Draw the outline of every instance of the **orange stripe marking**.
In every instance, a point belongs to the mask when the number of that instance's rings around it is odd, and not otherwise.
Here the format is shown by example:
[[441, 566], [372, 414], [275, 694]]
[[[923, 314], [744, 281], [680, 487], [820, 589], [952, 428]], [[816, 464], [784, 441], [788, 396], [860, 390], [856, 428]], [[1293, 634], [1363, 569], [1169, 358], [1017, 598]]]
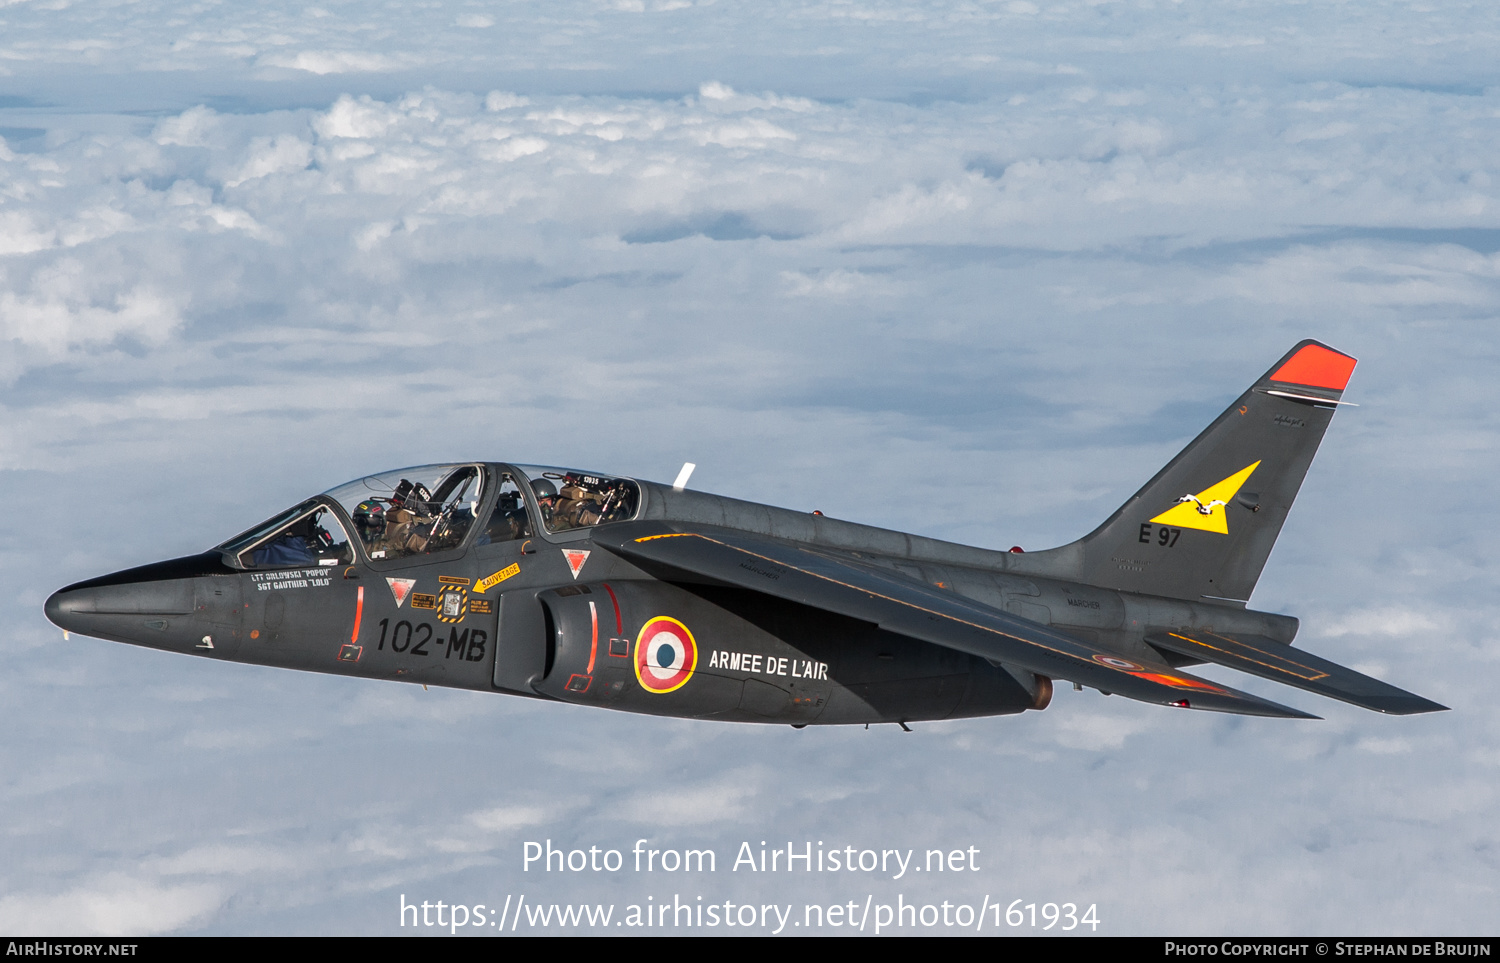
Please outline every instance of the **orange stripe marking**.
[[1270, 376], [1270, 380], [1301, 385], [1342, 391], [1346, 387], [1356, 363], [1356, 359], [1317, 345], [1306, 345]]
[[598, 623], [597, 608], [595, 602], [591, 600], [589, 603], [591, 618], [591, 626], [592, 632], [590, 657], [587, 669], [587, 673], [591, 675], [594, 670], [597, 652], [598, 634]]

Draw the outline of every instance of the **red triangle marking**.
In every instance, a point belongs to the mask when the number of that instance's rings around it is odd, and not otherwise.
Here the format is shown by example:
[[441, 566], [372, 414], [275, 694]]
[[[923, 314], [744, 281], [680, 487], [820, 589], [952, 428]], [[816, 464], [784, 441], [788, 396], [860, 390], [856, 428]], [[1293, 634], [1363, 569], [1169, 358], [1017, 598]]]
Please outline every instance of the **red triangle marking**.
[[590, 553], [588, 550], [562, 550], [573, 576], [576, 581], [584, 564]]
[[415, 579], [407, 579], [386, 577], [386, 580], [390, 588], [398, 608], [401, 608], [404, 602], [410, 593], [415, 583]]

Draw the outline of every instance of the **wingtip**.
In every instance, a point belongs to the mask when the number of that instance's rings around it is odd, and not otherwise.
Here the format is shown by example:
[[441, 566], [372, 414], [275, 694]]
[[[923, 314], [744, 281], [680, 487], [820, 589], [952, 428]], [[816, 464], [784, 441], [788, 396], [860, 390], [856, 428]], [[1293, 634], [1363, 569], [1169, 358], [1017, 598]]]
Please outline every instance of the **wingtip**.
[[1286, 718], [1304, 720], [1323, 721], [1325, 717], [1273, 703], [1270, 703], [1283, 711], [1270, 716], [1276, 718]]
[[1273, 718], [1283, 718], [1322, 721], [1323, 717], [1312, 714], [1243, 692], [1226, 688], [1223, 697], [1205, 694], [1196, 700], [1186, 698], [1165, 704], [1177, 707], [1222, 712], [1231, 714]]
[[1376, 706], [1366, 706], [1384, 714], [1403, 716], [1422, 714], [1434, 712], [1451, 711], [1451, 708], [1423, 698], [1414, 696], [1410, 698], [1389, 701], [1386, 705]]

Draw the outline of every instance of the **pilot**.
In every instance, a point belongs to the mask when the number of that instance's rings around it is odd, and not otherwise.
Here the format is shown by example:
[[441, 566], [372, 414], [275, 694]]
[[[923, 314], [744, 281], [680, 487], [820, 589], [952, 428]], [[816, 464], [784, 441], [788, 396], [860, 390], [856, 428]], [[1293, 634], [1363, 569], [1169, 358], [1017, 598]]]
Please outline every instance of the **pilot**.
[[554, 508], [554, 515], [558, 529], [570, 529], [589, 526], [597, 524], [601, 516], [602, 500], [598, 494], [581, 486], [574, 477], [568, 476], [559, 494], [558, 500]]
[[458, 546], [474, 523], [477, 502], [452, 504], [438, 512], [428, 533], [425, 551], [432, 552], [449, 549]]
[[533, 535], [527, 514], [518, 492], [502, 492], [484, 531], [476, 541], [476, 545], [511, 541]]
[[425, 486], [402, 479], [390, 498], [391, 507], [385, 514], [386, 529], [385, 536], [385, 546], [391, 558], [425, 551], [432, 518], [426, 515], [430, 494]]
[[532, 488], [535, 495], [543, 522], [549, 530], [558, 531], [561, 523], [556, 517], [560, 499], [556, 485], [550, 480], [544, 478], [532, 481]]
[[304, 517], [285, 528], [274, 538], [257, 547], [251, 554], [251, 561], [255, 567], [280, 567], [310, 565], [316, 564], [324, 557], [342, 557], [347, 551], [340, 551], [329, 532], [318, 523], [326, 508]]
[[357, 505], [351, 517], [358, 534], [368, 551], [373, 552], [379, 549], [378, 543], [384, 538], [387, 528], [384, 506], [376, 499], [367, 499]]

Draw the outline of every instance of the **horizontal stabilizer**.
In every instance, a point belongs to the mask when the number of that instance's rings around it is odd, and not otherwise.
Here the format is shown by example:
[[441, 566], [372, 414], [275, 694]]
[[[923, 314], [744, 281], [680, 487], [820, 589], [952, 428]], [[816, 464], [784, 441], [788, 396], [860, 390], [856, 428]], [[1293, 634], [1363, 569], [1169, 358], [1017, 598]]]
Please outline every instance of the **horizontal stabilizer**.
[[1317, 717], [1188, 674], [1163, 663], [1122, 657], [1097, 645], [987, 605], [863, 563], [842, 553], [810, 549], [772, 539], [714, 528], [676, 529], [662, 523], [638, 522], [596, 529], [595, 543], [662, 578], [723, 583], [878, 625], [882, 629], [999, 663], [1005, 663], [1048, 678], [1059, 678], [1145, 702], [1249, 715], [1291, 718]]
[[1231, 668], [1383, 713], [1403, 715], [1446, 710], [1446, 707], [1322, 658], [1265, 637], [1253, 635], [1231, 636], [1199, 631], [1188, 633], [1154, 633], [1144, 639], [1154, 647]]

